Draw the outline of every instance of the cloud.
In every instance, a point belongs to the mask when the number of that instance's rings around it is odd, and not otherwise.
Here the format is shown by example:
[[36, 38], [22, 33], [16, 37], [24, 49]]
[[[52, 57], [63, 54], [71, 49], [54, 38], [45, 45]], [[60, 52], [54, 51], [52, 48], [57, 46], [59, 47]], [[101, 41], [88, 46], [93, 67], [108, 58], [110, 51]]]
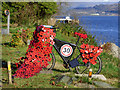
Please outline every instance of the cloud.
[[105, 0], [103, 1], [108, 2], [110, 0]]

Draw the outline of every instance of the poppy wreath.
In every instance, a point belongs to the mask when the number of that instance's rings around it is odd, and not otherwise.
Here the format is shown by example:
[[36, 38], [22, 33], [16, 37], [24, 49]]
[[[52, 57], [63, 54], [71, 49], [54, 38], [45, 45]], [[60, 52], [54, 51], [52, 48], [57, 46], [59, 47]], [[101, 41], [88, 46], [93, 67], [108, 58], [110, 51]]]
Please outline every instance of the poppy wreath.
[[103, 50], [101, 47], [97, 47], [92, 45], [84, 44], [84, 42], [80, 47], [81, 58], [82, 57], [84, 63], [87, 64], [85, 63], [89, 62], [94, 65], [98, 62], [96, 62], [98, 56], [100, 55]]
[[14, 75], [12, 76], [24, 78], [28, 78], [33, 76], [37, 73], [39, 73], [42, 69], [43, 68], [47, 67], [49, 65], [48, 62], [49, 62], [53, 59], [51, 58], [50, 57], [50, 53], [52, 53], [52, 46], [50, 46], [54, 44], [54, 41], [53, 40], [56, 35], [53, 31], [53, 29], [47, 28], [45, 28], [45, 27], [41, 25], [42, 26], [37, 26], [36, 29], [33, 34], [33, 40], [30, 41], [30, 44], [26, 52], [26, 56], [25, 58], [23, 57], [20, 58], [23, 59], [23, 63], [22, 63], [19, 68], [18, 65], [19, 64], [21, 63], [16, 63], [16, 65], [18, 68]]
[[[100, 55], [103, 50], [101, 47], [96, 47], [92, 45], [84, 44], [84, 43], [80, 46], [80, 50], [81, 56], [82, 58], [84, 63], [90, 62], [91, 63], [94, 65], [98, 62], [96, 62], [98, 56]], [[87, 38], [87, 34], [84, 34], [76, 32], [73, 34], [77, 35], [82, 38], [85, 39]]]

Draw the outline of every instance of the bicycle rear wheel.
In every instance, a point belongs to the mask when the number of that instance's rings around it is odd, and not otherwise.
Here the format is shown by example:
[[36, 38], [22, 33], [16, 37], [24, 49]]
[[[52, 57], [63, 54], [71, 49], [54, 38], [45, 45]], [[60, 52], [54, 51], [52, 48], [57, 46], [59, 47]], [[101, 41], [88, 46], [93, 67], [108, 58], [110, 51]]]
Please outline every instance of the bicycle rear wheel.
[[100, 58], [98, 56], [96, 62], [98, 62], [94, 65], [90, 63], [84, 64], [84, 66], [78, 66], [75, 68], [77, 73], [80, 74], [84, 73], [87, 74], [89, 73], [89, 69], [92, 69], [92, 73], [95, 74], [99, 74], [101, 72], [102, 66], [102, 62]]
[[43, 68], [43, 70], [47, 70], [45, 71], [53, 69], [55, 65], [55, 57], [53, 53], [51, 53], [50, 55], [50, 59], [51, 58], [53, 59], [49, 62], [48, 63], [49, 65], [45, 68]]

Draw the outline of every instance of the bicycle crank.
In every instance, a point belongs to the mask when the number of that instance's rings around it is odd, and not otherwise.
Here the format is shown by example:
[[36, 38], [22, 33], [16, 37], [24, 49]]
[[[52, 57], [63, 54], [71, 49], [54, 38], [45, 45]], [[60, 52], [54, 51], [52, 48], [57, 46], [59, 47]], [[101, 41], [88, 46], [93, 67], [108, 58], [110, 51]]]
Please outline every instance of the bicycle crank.
[[69, 65], [64, 63], [63, 62], [63, 66], [67, 69], [69, 68]]

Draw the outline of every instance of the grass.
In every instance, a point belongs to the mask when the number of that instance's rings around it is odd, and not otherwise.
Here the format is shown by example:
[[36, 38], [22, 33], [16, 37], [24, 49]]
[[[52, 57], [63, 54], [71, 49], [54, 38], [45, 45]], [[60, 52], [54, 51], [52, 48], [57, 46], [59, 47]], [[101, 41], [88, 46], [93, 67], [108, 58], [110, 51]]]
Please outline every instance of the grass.
[[[53, 51], [56, 59], [56, 63], [57, 62], [53, 70], [53, 74], [41, 74], [39, 73], [36, 75], [27, 79], [15, 78], [14, 79], [14, 84], [10, 85], [8, 83], [8, 76], [7, 69], [5, 68], [2, 69], [2, 78], [6, 80], [4, 81], [3, 85], [3, 88], [62, 88], [67, 84], [60, 83], [60, 85], [56, 86], [57, 85], [52, 85], [50, 84], [50, 80], [53, 76], [57, 76], [56, 75], [61, 73], [68, 72], [68, 70], [64, 68], [62, 64], [63, 64], [63, 62], [61, 58], [55, 50], [54, 48]], [[22, 29], [20, 28], [11, 28], [10, 31], [11, 32], [10, 35], [2, 35], [2, 60], [14, 62], [18, 62], [17, 59], [23, 56], [25, 56], [26, 51], [28, 47], [29, 46], [19, 47], [11, 47], [8, 45], [6, 44], [5, 46], [5, 43], [9, 43], [11, 41], [11, 37], [14, 32], [19, 29]], [[118, 87], [118, 81], [117, 81], [119, 77], [118, 72], [118, 60], [120, 60], [116, 58], [111, 55], [106, 54], [108, 53], [103, 52], [100, 56], [100, 57], [102, 61], [103, 67], [101, 73], [101, 74], [105, 75], [106, 78], [107, 76], [108, 81], [105, 81], [111, 84], [116, 87]], [[70, 43], [74, 43], [76, 42], [76, 38], [74, 37], [70, 37], [63, 35], [58, 32], [56, 34], [56, 38], [57, 38], [64, 41], [69, 41]], [[75, 88], [74, 85], [67, 85], [69, 89], [70, 88]], [[30, 30], [34, 31], [36, 29], [34, 28], [30, 28]], [[76, 53], [75, 51], [74, 57], [75, 57], [78, 51]]]
[[100, 57], [101, 57], [103, 66], [102, 72], [101, 73], [106, 75], [106, 77], [110, 78], [114, 77], [115, 78], [119, 78], [118, 73], [118, 63], [119, 65], [118, 60], [120, 60], [116, 58], [111, 55], [109, 55], [106, 53], [102, 53]]
[[[32, 31], [36, 30], [35, 29], [35, 27], [29, 27], [31, 28], [27, 27], [23, 26], [25, 27], [20, 28], [22, 27], [10, 27], [10, 31], [9, 31], [11, 34], [17, 32], [17, 30], [21, 30], [22, 29], [26, 30], [28, 28]], [[7, 29], [7, 27], [2, 27], [2, 29]]]

